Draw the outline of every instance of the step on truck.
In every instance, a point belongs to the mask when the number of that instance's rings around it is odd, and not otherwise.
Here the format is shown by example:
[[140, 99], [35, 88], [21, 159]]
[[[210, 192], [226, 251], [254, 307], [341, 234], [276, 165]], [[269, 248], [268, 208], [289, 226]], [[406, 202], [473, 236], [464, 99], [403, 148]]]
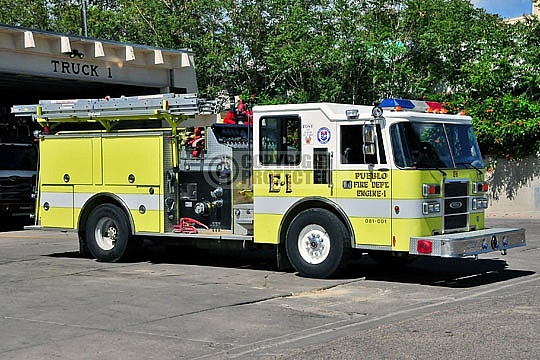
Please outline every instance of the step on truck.
[[290, 263], [301, 276], [327, 278], [341, 271], [353, 253], [367, 253], [377, 261], [404, 261], [421, 256], [448, 258], [473, 257], [495, 251], [505, 254], [511, 248], [525, 246], [525, 229], [485, 228], [485, 211], [488, 206], [488, 183], [484, 180], [485, 168], [469, 116], [437, 114], [440, 104], [389, 98], [376, 107], [331, 103], [288, 104], [248, 107], [242, 103], [223, 112], [216, 103], [198, 99], [195, 94], [160, 94], [155, 96], [41, 101], [36, 105], [15, 105], [11, 111], [18, 116], [30, 116], [43, 127], [39, 137], [40, 161], [35, 228], [78, 231], [80, 251], [102, 261], [114, 262], [129, 258], [140, 248], [142, 239], [164, 239], [199, 245], [218, 244], [241, 248], [271, 248], [275, 250], [279, 267]]

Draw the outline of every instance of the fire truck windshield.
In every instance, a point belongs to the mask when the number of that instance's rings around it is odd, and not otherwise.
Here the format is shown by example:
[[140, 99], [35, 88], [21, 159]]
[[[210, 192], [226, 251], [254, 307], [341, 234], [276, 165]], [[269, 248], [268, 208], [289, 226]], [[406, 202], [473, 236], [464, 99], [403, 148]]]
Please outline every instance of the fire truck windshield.
[[430, 169], [483, 168], [484, 166], [472, 125], [449, 124], [418, 122], [403, 122], [392, 125], [390, 129], [393, 152], [396, 165], [401, 168]]

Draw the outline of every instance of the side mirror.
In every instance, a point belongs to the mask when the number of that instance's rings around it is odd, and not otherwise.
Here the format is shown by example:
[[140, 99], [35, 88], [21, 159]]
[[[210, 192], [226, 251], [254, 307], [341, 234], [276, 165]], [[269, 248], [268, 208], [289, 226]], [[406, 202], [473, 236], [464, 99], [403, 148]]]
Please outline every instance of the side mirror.
[[375, 145], [376, 141], [376, 130], [375, 126], [370, 124], [366, 124], [363, 128], [363, 151], [364, 155], [375, 155], [376, 151]]

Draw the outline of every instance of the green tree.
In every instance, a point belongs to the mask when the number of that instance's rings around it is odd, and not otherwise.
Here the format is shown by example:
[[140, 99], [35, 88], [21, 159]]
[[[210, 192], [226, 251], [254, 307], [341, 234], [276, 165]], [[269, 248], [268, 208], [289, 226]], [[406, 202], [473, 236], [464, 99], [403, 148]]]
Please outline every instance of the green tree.
[[[538, 141], [540, 114], [537, 109], [540, 96], [540, 23], [536, 17], [522, 23], [510, 24], [473, 6], [469, 0], [260, 0], [87, 0], [86, 18], [90, 37], [176, 49], [192, 49], [195, 53], [197, 76], [201, 95], [213, 97], [218, 91], [234, 87], [246, 96], [256, 93], [259, 103], [324, 101], [371, 104], [389, 96], [416, 98], [440, 98], [452, 113], [466, 109], [472, 116], [483, 151], [487, 154], [520, 158], [540, 150]], [[84, 29], [82, 0], [54, 0], [5, 2], [1, 0], [0, 23], [78, 35], [83, 35]]]
[[48, 1], [44, 0], [40, 1], [30, 0], [22, 0], [16, 1], [0, 0], [0, 23], [13, 26], [19, 26], [44, 30], [50, 29], [51, 24], [48, 15], [48, 10], [47, 5]]
[[322, 43], [321, 28], [324, 15], [324, 4], [320, 1], [304, 1], [274, 0], [268, 9], [271, 21], [271, 30], [267, 39], [267, 49], [265, 53], [266, 72], [265, 76], [268, 82], [267, 88], [271, 94], [287, 98], [291, 101], [302, 102], [307, 102], [319, 97], [319, 93], [314, 89], [312, 82], [325, 66], [325, 50], [329, 48]]
[[74, 0], [55, 0], [53, 1], [48, 1], [49, 16], [50, 16], [52, 24], [52, 30], [57, 32], [82, 36], [84, 33], [83, 10], [82, 1]]
[[[203, 0], [194, 1], [176, 0], [165, 0], [161, 1], [153, 0], [118, 0], [105, 7], [94, 7], [88, 21], [97, 21], [93, 28], [100, 32], [98, 37], [127, 42], [174, 49], [190, 49], [196, 53], [196, 67], [199, 87], [203, 95], [215, 92], [221, 88], [222, 84], [227, 82], [229, 74], [226, 67], [229, 52], [225, 36], [229, 32], [225, 29], [229, 26], [226, 16], [225, 5], [230, 2]], [[99, 19], [105, 17], [109, 20], [105, 24], [99, 24]]]
[[511, 82], [511, 92], [515, 95], [519, 95], [523, 94], [536, 101], [540, 100], [540, 21], [536, 18], [529, 18], [528, 20], [509, 26], [509, 35], [512, 39], [512, 46], [506, 54], [512, 63], [513, 67], [512, 76], [508, 77]]

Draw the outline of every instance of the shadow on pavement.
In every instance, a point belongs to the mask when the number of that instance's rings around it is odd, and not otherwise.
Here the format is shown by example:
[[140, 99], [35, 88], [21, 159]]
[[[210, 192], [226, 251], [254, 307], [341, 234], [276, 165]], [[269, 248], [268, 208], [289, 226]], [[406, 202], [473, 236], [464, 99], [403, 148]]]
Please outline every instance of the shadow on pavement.
[[[409, 265], [395, 266], [378, 265], [368, 255], [364, 255], [352, 261], [343, 272], [334, 279], [356, 279], [363, 278], [367, 280], [402, 283], [407, 283], [441, 287], [458, 288], [467, 288], [505, 281], [534, 274], [532, 271], [508, 269], [506, 261], [499, 259], [482, 259], [476, 260], [469, 258], [446, 259], [423, 257], [417, 259]], [[163, 246], [151, 245], [144, 248], [136, 262], [146, 262], [154, 264], [171, 264], [234, 268], [252, 270], [277, 271], [275, 252], [270, 250], [203, 250], [188, 246]], [[50, 254], [46, 256], [61, 258], [83, 258], [77, 251]]]
[[367, 256], [357, 263], [350, 265], [346, 275], [353, 278], [362, 276], [369, 280], [418, 284], [432, 286], [455, 288], [469, 288], [508, 280], [531, 275], [535, 273], [534, 271], [508, 269], [506, 261], [498, 259], [483, 259], [475, 260], [471, 258], [455, 258], [449, 259], [425, 257], [417, 259], [409, 265], [396, 267], [377, 265]]
[[31, 225], [29, 223], [25, 221], [15, 220], [8, 220], [2, 219], [2, 221], [0, 221], [0, 232], [22, 231], [24, 230], [24, 226], [29, 225]]
[[[276, 260], [275, 252], [268, 250], [213, 250], [200, 249], [190, 246], [186, 246], [172, 245], [168, 246], [156, 245], [146, 245], [137, 257], [130, 262], [135, 263], [169, 264], [188, 265], [192, 265], [229, 268], [239, 268], [257, 270], [277, 271]], [[55, 253], [46, 255], [46, 256], [58, 258], [72, 258], [89, 259], [91, 262], [96, 260], [83, 256], [77, 251]]]

